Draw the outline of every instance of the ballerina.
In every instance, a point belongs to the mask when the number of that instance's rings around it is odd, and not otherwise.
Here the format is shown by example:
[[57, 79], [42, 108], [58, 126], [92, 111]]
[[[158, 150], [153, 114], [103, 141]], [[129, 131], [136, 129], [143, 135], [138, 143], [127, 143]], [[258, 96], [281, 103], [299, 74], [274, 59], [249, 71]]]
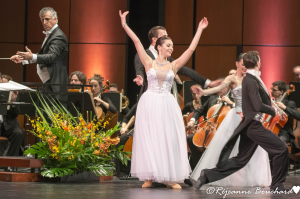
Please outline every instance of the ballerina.
[[[228, 113], [218, 129], [209, 146], [204, 153], [201, 158], [190, 177], [192, 181], [197, 181], [201, 171], [206, 168], [210, 169], [215, 167], [218, 163], [219, 157], [223, 148], [239, 124], [243, 116], [242, 111], [242, 81], [246, 74], [247, 69], [243, 65], [243, 54], [239, 55], [236, 63], [237, 71], [234, 75], [227, 76], [221, 85], [217, 87], [206, 90], [203, 90], [198, 87], [192, 87], [194, 92], [205, 95], [214, 93], [228, 86], [230, 87], [235, 103], [235, 108], [231, 109]], [[210, 183], [210, 185], [221, 186], [236, 186], [241, 187], [270, 186], [272, 180], [271, 175], [268, 154], [262, 147], [258, 146], [254, 154], [246, 166], [241, 169], [237, 172], [221, 180]], [[239, 151], [239, 139], [238, 139], [229, 157], [233, 157], [237, 155]]]
[[158, 39], [154, 48], [158, 51], [158, 57], [154, 60], [147, 54], [139, 39], [126, 23], [126, 16], [129, 12], [122, 13], [119, 11], [122, 26], [128, 35], [133, 41], [139, 56], [145, 68], [148, 82], [148, 89], [141, 97], [138, 103], [136, 115], [135, 127], [135, 131], [133, 143], [131, 170], [132, 176], [138, 177], [140, 181], [145, 181], [142, 187], [150, 187], [152, 181], [164, 183], [175, 189], [182, 189], [178, 183], [189, 177], [190, 170], [187, 154], [187, 145], [185, 137], [185, 131], [180, 108], [172, 94], [170, 92], [174, 78], [177, 72], [189, 59], [197, 47], [202, 31], [208, 26], [208, 22], [206, 18], [202, 19], [199, 24], [198, 29], [188, 49], [177, 59], [171, 63], [167, 61], [167, 57], [170, 57], [173, 50], [173, 44], [171, 39], [165, 36]]

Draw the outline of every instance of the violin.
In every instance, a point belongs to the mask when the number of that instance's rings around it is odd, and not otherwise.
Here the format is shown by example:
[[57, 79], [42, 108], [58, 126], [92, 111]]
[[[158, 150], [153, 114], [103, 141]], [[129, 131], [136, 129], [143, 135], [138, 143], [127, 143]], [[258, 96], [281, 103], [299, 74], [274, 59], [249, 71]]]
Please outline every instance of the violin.
[[[103, 111], [101, 107], [97, 106], [95, 106], [95, 109], [96, 115], [98, 120], [103, 119], [104, 119], [105, 116]], [[97, 97], [100, 97], [103, 91], [107, 90], [108, 88], [109, 90], [110, 85], [110, 81], [108, 80], [107, 79], [106, 84], [103, 88], [100, 89], [99, 95], [98, 93]], [[96, 105], [97, 101], [98, 100], [94, 100], [95, 105]]]
[[[193, 138], [193, 142], [195, 146], [197, 146], [202, 150], [203, 150], [208, 147], [209, 144], [213, 138], [219, 126], [222, 122], [226, 116], [227, 114], [231, 109], [227, 104], [228, 103], [224, 102], [215, 105], [209, 108], [207, 115], [207, 119], [202, 127], [198, 128]], [[230, 92], [230, 88], [225, 96], [228, 97], [228, 96]]]
[[[202, 116], [200, 117], [199, 118], [197, 122], [196, 120], [195, 124], [198, 126], [199, 124], [199, 127], [203, 127], [205, 125], [204, 121], [204, 117]], [[198, 129], [194, 127], [193, 128], [187, 129], [186, 132], [186, 136], [188, 136], [194, 133], [195, 133], [195, 129]], [[191, 119], [194, 113], [193, 111], [192, 113], [191, 113], [186, 117], [188, 118], [184, 118], [185, 120], [185, 126], [187, 126], [187, 124]], [[187, 143], [187, 150], [189, 153], [189, 147]]]
[[[279, 132], [281, 128], [283, 128], [286, 123], [287, 123], [288, 117], [285, 115], [284, 114], [285, 121], [284, 121], [280, 119], [280, 115], [279, 113], [275, 113], [277, 114], [273, 117], [270, 115], [266, 115], [265, 117], [265, 121], [263, 122], [263, 126], [269, 130], [270, 130], [277, 135], [278, 135]], [[286, 96], [288, 96], [291, 92], [295, 91], [295, 87], [292, 83], [290, 86], [290, 89], [285, 92], [279, 100], [280, 103]]]

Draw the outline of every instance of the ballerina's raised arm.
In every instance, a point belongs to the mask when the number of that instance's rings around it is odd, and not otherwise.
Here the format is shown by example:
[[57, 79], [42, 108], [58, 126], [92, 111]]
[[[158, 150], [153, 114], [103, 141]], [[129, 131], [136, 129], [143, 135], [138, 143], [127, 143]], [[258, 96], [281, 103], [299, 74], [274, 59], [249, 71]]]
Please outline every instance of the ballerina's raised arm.
[[133, 41], [140, 59], [144, 66], [146, 71], [147, 71], [151, 68], [151, 64], [153, 60], [152, 59], [146, 52], [140, 40], [136, 35], [128, 26], [126, 22], [126, 17], [129, 12], [130, 11], [127, 11], [122, 14], [121, 10], [119, 10], [119, 14], [121, 19], [121, 22], [122, 26], [128, 35], [132, 40]]
[[207, 18], [204, 17], [199, 23], [197, 31], [188, 49], [177, 59], [172, 62], [173, 67], [176, 72], [183, 66], [185, 65], [192, 55], [196, 48], [199, 42], [201, 35], [203, 31], [208, 25], [208, 23]]

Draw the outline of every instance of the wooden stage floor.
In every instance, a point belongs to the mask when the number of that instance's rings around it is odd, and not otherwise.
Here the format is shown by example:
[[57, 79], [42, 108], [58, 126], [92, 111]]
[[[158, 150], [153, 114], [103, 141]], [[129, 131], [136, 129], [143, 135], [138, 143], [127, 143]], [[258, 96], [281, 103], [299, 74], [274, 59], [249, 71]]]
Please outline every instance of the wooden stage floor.
[[[12, 198], [25, 199], [88, 199], [92, 198], [99, 199], [174, 199], [188, 199], [211, 198], [224, 198], [223, 194], [216, 193], [217, 187], [204, 186], [204, 190], [198, 191], [193, 188], [195, 187], [189, 187], [183, 184], [183, 190], [175, 190], [167, 188], [141, 188], [142, 182], [134, 180], [120, 180], [115, 177], [113, 181], [85, 183], [65, 182], [48, 183], [46, 182], [32, 182], [20, 183], [0, 182], [0, 199], [10, 199]], [[228, 194], [225, 198], [270, 198], [274, 199], [285, 198], [300, 198], [300, 190], [298, 193], [282, 194], [267, 194], [257, 193], [255, 188], [224, 187], [223, 189], [231, 191], [239, 191], [252, 192], [248, 194]], [[290, 174], [286, 180], [286, 187], [290, 189], [294, 186], [300, 186], [300, 174], [296, 175]], [[265, 191], [269, 191], [268, 187], [260, 189]], [[215, 190], [213, 194], [208, 194], [207, 192]]]

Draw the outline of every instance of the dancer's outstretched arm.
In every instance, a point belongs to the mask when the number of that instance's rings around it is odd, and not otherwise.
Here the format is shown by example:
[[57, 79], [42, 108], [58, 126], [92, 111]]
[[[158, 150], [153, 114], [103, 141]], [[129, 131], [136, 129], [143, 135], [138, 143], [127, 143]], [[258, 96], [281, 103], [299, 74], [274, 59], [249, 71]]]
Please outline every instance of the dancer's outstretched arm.
[[233, 82], [234, 84], [235, 78], [233, 75], [228, 75], [230, 76], [227, 76], [224, 80], [219, 86], [212, 88], [204, 90], [201, 90], [203, 89], [199, 87], [194, 85], [194, 86], [191, 87], [192, 91], [202, 96], [203, 95], [210, 95], [218, 92], [226, 88], [227, 87], [229, 87]]
[[200, 39], [200, 37], [202, 33], [203, 30], [208, 26], [208, 22], [206, 18], [203, 18], [200, 22], [196, 33], [189, 47], [179, 58], [172, 62], [173, 68], [174, 68], [176, 72], [183, 66], [185, 65], [192, 55], [196, 48]]
[[130, 12], [128, 11], [127, 11], [122, 14], [121, 11], [122, 10], [119, 10], [119, 14], [121, 19], [121, 22], [122, 26], [128, 35], [132, 40], [134, 43], [138, 54], [140, 59], [142, 62], [145, 68], [146, 72], [151, 68], [151, 64], [153, 60], [151, 58], [146, 52], [138, 37], [136, 35], [128, 26], [126, 23], [126, 15]]

